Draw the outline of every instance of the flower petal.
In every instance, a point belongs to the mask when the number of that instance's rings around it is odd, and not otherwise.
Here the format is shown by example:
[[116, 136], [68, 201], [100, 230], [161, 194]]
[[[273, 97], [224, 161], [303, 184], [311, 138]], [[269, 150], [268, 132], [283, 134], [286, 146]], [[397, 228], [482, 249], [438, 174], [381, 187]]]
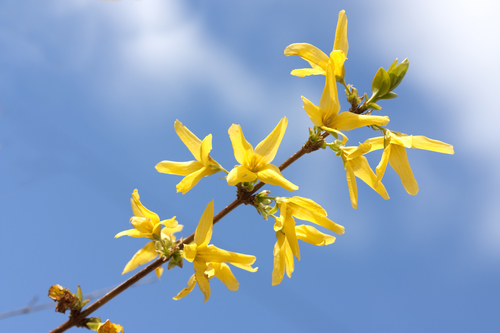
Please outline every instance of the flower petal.
[[291, 211], [287, 211], [286, 208], [287, 204], [285, 203], [280, 206], [280, 210], [283, 209], [281, 212], [282, 214], [282, 219], [284, 219], [282, 231], [285, 235], [292, 252], [295, 257], [300, 261], [300, 250], [295, 230], [295, 221], [292, 216]]
[[307, 210], [321, 215], [327, 216], [327, 212], [318, 204], [312, 200], [311, 199], [295, 196], [293, 197], [288, 199], [288, 202], [299, 206], [302, 207]]
[[191, 244], [186, 244], [184, 245], [184, 249], [182, 253], [183, 258], [190, 262], [192, 262], [195, 260], [197, 253], [197, 244], [195, 243], [189, 243]]
[[317, 106], [315, 105], [306, 98], [303, 96], [301, 96], [302, 99], [304, 104], [303, 107], [306, 112], [313, 123], [314, 125], [319, 126], [323, 126], [323, 117], [322, 119], [323, 114], [322, 110]]
[[122, 273], [123, 274], [135, 269], [139, 266], [147, 263], [151, 261], [159, 255], [157, 254], [154, 242], [148, 242], [145, 247], [144, 247], [137, 252], [127, 264], [124, 269]]
[[158, 279], [161, 280], [161, 278], [163, 271], [163, 267], [157, 267], [155, 270], [155, 274], [156, 274]]
[[273, 270], [272, 275], [272, 286], [280, 284], [284, 276], [286, 267], [286, 260], [285, 243], [286, 239], [284, 234], [279, 231], [276, 233], [277, 239], [273, 252], [274, 258]]
[[286, 56], [294, 55], [298, 55], [305, 60], [317, 65], [326, 71], [330, 58], [322, 51], [316, 47], [310, 44], [306, 43], [295, 43], [287, 46], [284, 52]]
[[351, 165], [351, 161], [347, 161], [345, 164], [346, 172], [346, 176], [352, 207], [357, 210], [357, 197], [358, 199], [357, 186], [355, 176], [353, 169]]
[[345, 69], [344, 65], [346, 58], [347, 60], [345, 53], [339, 50], [335, 50], [331, 52], [330, 57], [334, 70], [334, 74], [337, 79], [337, 76], [343, 78], [345, 77]]
[[323, 113], [323, 125], [328, 127], [337, 128], [333, 124], [334, 119], [340, 110], [340, 105], [338, 96], [337, 87], [334, 70], [333, 66], [330, 64], [326, 70], [326, 79], [324, 89], [321, 97], [319, 106]]
[[174, 300], [178, 300], [184, 297], [191, 292], [196, 284], [196, 279], [194, 274], [193, 274], [188, 281], [187, 285], [188, 286], [183, 289], [174, 297], [173, 298]]
[[296, 227], [296, 232], [297, 238], [308, 243], [313, 245], [320, 246], [332, 244], [335, 241], [336, 237], [321, 232], [311, 226], [305, 225], [300, 225]]
[[350, 163], [354, 171], [355, 176], [362, 180], [378, 193], [386, 200], [388, 200], [389, 196], [384, 186], [378, 179], [369, 165], [369, 164], [365, 156], [360, 156], [350, 161]]
[[162, 173], [179, 175], [186, 176], [195, 172], [203, 168], [203, 164], [197, 161], [179, 162], [163, 161], [158, 163], [155, 167], [158, 172]]
[[204, 177], [209, 176], [217, 172], [217, 171], [212, 169], [209, 167], [202, 167], [202, 168], [195, 172], [183, 178], [176, 186], [177, 192], [182, 192], [180, 193], [185, 194], [191, 189]]
[[370, 152], [373, 151], [381, 149], [384, 149], [384, 137], [382, 136], [378, 136], [380, 137], [376, 137], [368, 139], [363, 143], [371, 145]]
[[239, 283], [231, 271], [231, 270], [227, 264], [223, 263], [212, 263], [213, 266], [215, 270], [215, 277], [217, 278], [224, 283], [229, 290], [234, 291], [238, 290], [239, 287]]
[[346, 111], [338, 114], [333, 123], [331, 127], [340, 130], [348, 131], [357, 128], [365, 126], [373, 125], [384, 126], [389, 122], [389, 117], [385, 116], [371, 116], [354, 114], [354, 113]]
[[174, 126], [176, 132], [179, 137], [182, 141], [187, 147], [193, 155], [197, 161], [201, 162], [200, 155], [201, 140], [184, 126], [180, 121], [176, 120]]
[[[135, 216], [139, 216], [139, 217], [143, 216], [147, 218], [149, 218], [155, 223], [159, 221], [159, 218], [157, 214], [149, 210], [144, 206], [142, 204], [140, 201], [140, 197], [136, 188], [132, 194], [132, 208]], [[141, 215], [136, 215], [140, 211]]]
[[325, 216], [327, 214], [319, 214], [313, 211], [306, 209], [305, 207], [292, 204], [288, 206], [294, 216], [299, 219], [308, 221], [317, 224], [330, 230], [338, 234], [343, 234], [345, 231], [344, 227], [332, 221]]
[[376, 168], [376, 172], [377, 178], [379, 182], [381, 181], [385, 173], [386, 167], [387, 169], [387, 164], [389, 161], [389, 156], [390, 158], [392, 144], [389, 144], [384, 150], [382, 154], [381, 160]]
[[210, 296], [210, 292], [211, 292], [208, 278], [205, 275], [205, 271], [207, 268], [207, 263], [199, 260], [195, 260], [193, 264], [195, 271], [195, 278], [198, 285], [200, 289], [204, 295], [205, 296], [204, 301], [207, 302]]
[[286, 273], [289, 278], [291, 278], [291, 276], [294, 270], [294, 257], [289, 243], [287, 238], [284, 245], [285, 249], [284, 248], [285, 253]]
[[255, 167], [258, 169], [262, 166], [270, 163], [274, 158], [284, 135], [287, 127], [288, 121], [284, 116], [270, 134], [262, 141], [256, 146], [255, 151], [255, 155], [256, 163]]
[[275, 185], [280, 186], [287, 190], [292, 191], [297, 190], [299, 187], [290, 182], [281, 175], [279, 168], [271, 164], [269, 164], [257, 172], [257, 178], [263, 182], [270, 185]]
[[255, 262], [256, 258], [255, 256], [242, 254], [228, 251], [218, 248], [213, 245], [209, 245], [203, 249], [198, 249], [197, 258], [206, 262], [224, 262], [234, 264], [252, 265]]
[[316, 68], [308, 68], [298, 69], [292, 70], [290, 74], [299, 77], [303, 77], [313, 75], [326, 75], [326, 73], [321, 67], [317, 66], [314, 67]]
[[206, 167], [210, 164], [209, 153], [211, 152], [212, 148], [212, 135], [210, 134], [204, 138], [201, 144], [200, 153], [201, 163]]
[[338, 50], [342, 51], [345, 55], [347, 55], [349, 46], [348, 47], [347, 32], [347, 18], [345, 14], [345, 10], [343, 10], [339, 12], [339, 13], [337, 25], [333, 50]]
[[140, 230], [134, 229], [130, 229], [117, 233], [119, 234], [115, 235], [115, 238], [118, 238], [126, 235], [127, 236], [138, 238], [142, 238], [147, 236], [139, 231]]
[[233, 186], [241, 182], [249, 182], [253, 181], [257, 178], [257, 174], [249, 170], [246, 166], [242, 165], [238, 166], [237, 166], [231, 170], [226, 178], [227, 180], [228, 185]]
[[448, 154], [454, 154], [454, 150], [452, 145], [436, 140], [430, 139], [424, 136], [412, 136], [412, 148], [423, 149], [436, 152]]
[[[203, 213], [195, 232], [194, 241], [196, 243], [198, 248], [206, 246], [210, 241], [212, 235], [213, 225], [214, 207], [214, 203], [212, 199], [207, 205]], [[214, 260], [206, 260], [206, 262]], [[197, 257], [200, 254], [198, 253]]]
[[405, 148], [398, 145], [391, 145], [391, 153], [389, 159], [389, 163], [396, 172], [400, 177], [404, 187], [410, 195], [416, 195], [419, 189], [416, 181], [413, 174], [408, 160]]
[[254, 152], [252, 147], [245, 138], [240, 125], [233, 124], [228, 131], [233, 148], [235, 159], [242, 165], [249, 167], [250, 162], [251, 163]]

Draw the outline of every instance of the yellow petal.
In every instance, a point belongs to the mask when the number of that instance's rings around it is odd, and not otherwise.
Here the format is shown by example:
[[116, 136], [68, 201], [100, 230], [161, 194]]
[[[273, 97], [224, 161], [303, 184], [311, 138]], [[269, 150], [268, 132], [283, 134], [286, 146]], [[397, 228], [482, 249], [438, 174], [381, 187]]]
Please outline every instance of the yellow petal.
[[201, 161], [200, 154], [201, 140], [184, 126], [180, 121], [176, 120], [174, 125], [176, 133], [182, 141], [187, 147], [193, 155], [197, 161]]
[[348, 131], [353, 129], [371, 125], [385, 126], [389, 121], [389, 117], [385, 116], [371, 116], [354, 114], [354, 113], [346, 111], [339, 114], [337, 116], [334, 120], [331, 127], [342, 131]]
[[248, 142], [245, 138], [242, 131], [241, 126], [233, 124], [229, 129], [228, 132], [231, 140], [235, 158], [240, 164], [248, 167], [252, 160], [253, 154], [253, 147]]
[[207, 268], [207, 264], [204, 262], [199, 260], [195, 260], [193, 264], [194, 265], [195, 273], [195, 278], [198, 285], [200, 289], [204, 295], [204, 301], [207, 302], [210, 296], [210, 292], [211, 292], [208, 278], [205, 275], [205, 271]]
[[281, 175], [279, 168], [271, 164], [268, 164], [263, 168], [256, 173], [258, 179], [267, 184], [272, 185], [280, 186], [287, 190], [292, 191], [297, 190], [299, 187], [290, 182]]
[[322, 129], [328, 132], [332, 132], [337, 134], [341, 136], [342, 136], [342, 144], [345, 145], [348, 140], [348, 137], [343, 133], [335, 129], [324, 126], [321, 126]]
[[346, 231], [343, 226], [337, 224], [326, 217], [326, 212], [323, 214], [312, 211], [303, 206], [295, 205], [291, 204], [293, 205], [289, 205], [289, 208], [294, 216], [299, 219], [309, 221], [315, 223], [324, 227], [338, 234], [342, 234]]
[[299, 206], [302, 207], [307, 210], [321, 215], [327, 216], [327, 212], [318, 204], [312, 200], [311, 199], [295, 196], [291, 198], [289, 198], [288, 202]]
[[185, 259], [190, 262], [192, 262], [195, 260], [197, 253], [197, 244], [195, 243], [192, 243], [184, 245], [183, 253], [182, 254], [184, 258]]
[[158, 254], [155, 247], [154, 242], [150, 242], [135, 254], [125, 267], [122, 273], [123, 274], [135, 269], [139, 266], [147, 263], [151, 261], [156, 258]]
[[[284, 219], [282, 233], [283, 231], [293, 254], [300, 261], [300, 250], [295, 230], [295, 221], [290, 212], [285, 211], [280, 212], [282, 213], [282, 219]], [[286, 207], [286, 204], [282, 204], [279, 209]]]
[[115, 235], [115, 238], [118, 238], [126, 235], [127, 236], [138, 238], [146, 237], [147, 236], [136, 229], [130, 229], [117, 233], [119, 234]]
[[376, 151], [374, 150], [384, 149], [384, 137], [382, 136], [378, 137], [376, 137], [368, 139], [363, 143], [371, 145], [370, 151]]
[[284, 135], [287, 127], [288, 121], [284, 116], [270, 134], [262, 141], [256, 146], [255, 151], [255, 163], [256, 163], [255, 167], [258, 168], [262, 166], [270, 163], [274, 158]]
[[330, 55], [331, 62], [333, 65], [335, 78], [336, 77], [338, 76], [344, 78], [345, 76], [345, 69], [344, 65], [346, 58], [346, 54], [343, 52], [339, 50], [333, 50]]
[[195, 275], [193, 274], [188, 281], [187, 285], [188, 286], [183, 289], [174, 297], [173, 298], [174, 300], [178, 300], [184, 297], [191, 292], [196, 284], [196, 282]]
[[339, 101], [335, 76], [333, 65], [329, 65], [326, 71], [327, 71], [325, 84], [323, 92], [321, 96], [320, 103], [319, 107], [320, 107], [323, 113], [323, 125], [328, 127], [337, 128], [333, 124], [334, 119], [340, 110], [340, 105]]
[[258, 269], [258, 267], [253, 268], [251, 265], [235, 263], [236, 262], [230, 262], [232, 265], [241, 269], [251, 272], [256, 272]]
[[391, 152], [391, 147], [394, 145], [389, 144], [384, 150], [382, 154], [381, 160], [376, 168], [376, 172], [379, 183], [381, 181], [385, 173], [386, 168], [389, 161], [389, 159]]
[[430, 139], [424, 136], [413, 136], [412, 141], [412, 148], [423, 149], [436, 152], [448, 154], [454, 154], [453, 146], [443, 142], [436, 140]]
[[150, 237], [153, 232], [154, 222], [149, 218], [143, 217], [139, 217], [133, 216], [135, 217], [131, 217], [129, 221], [134, 227], [136, 229], [140, 232], [146, 236], [143, 237]]
[[357, 158], [365, 154], [370, 151], [371, 147], [369, 144], [364, 143], [360, 143], [358, 147], [347, 147], [343, 148], [343, 151], [347, 160], [352, 160]]
[[303, 103], [304, 103], [303, 107], [306, 112], [315, 126], [323, 126], [323, 117], [322, 119], [323, 114], [322, 110], [317, 106], [315, 105], [306, 98], [302, 96]]
[[231, 271], [231, 270], [227, 264], [223, 263], [212, 263], [213, 266], [215, 270], [215, 277], [217, 278], [224, 283], [229, 290], [234, 291], [238, 290], [239, 286], [239, 283], [234, 276]]
[[396, 172], [400, 177], [404, 187], [410, 195], [416, 195], [419, 189], [416, 181], [413, 174], [408, 160], [405, 148], [398, 145], [391, 145], [391, 153], [389, 159], [389, 163]]
[[[212, 234], [213, 226], [214, 204], [212, 199], [207, 205], [203, 213], [195, 232], [194, 241], [197, 245], [198, 248], [206, 246], [210, 241]], [[211, 259], [206, 261], [212, 261]]]
[[163, 271], [163, 267], [157, 267], [155, 270], [155, 274], [156, 274], [158, 279], [161, 280], [161, 278]]
[[242, 254], [228, 251], [218, 248], [213, 245], [209, 245], [203, 249], [198, 249], [197, 258], [206, 262], [224, 262], [234, 264], [252, 265], [255, 262], [256, 258], [255, 256]]
[[285, 255], [286, 257], [285, 248], [285, 235], [280, 232], [275, 233], [277, 237], [277, 241], [275, 245], [273, 253], [274, 255], [274, 260], [272, 276], [272, 286], [278, 285], [282, 280], [284, 276], [286, 267], [286, 260]]
[[346, 177], [350, 196], [352, 207], [357, 210], [357, 199], [358, 195], [357, 190], [357, 186], [354, 172], [351, 165], [350, 166], [351, 161], [347, 161], [345, 164], [346, 172]]
[[209, 166], [210, 162], [209, 155], [212, 149], [212, 135], [210, 134], [204, 138], [201, 144], [200, 153], [201, 162], [205, 167]]
[[203, 164], [197, 161], [181, 162], [163, 161], [158, 163], [155, 167], [158, 172], [162, 173], [179, 175], [186, 176], [195, 172], [203, 168]]
[[[145, 206], [144, 207], [140, 201], [140, 197], [136, 188], [132, 194], [132, 208], [135, 216], [143, 216], [147, 218], [149, 218], [155, 223], [159, 221], [159, 218], [157, 214], [148, 210]], [[143, 214], [141, 215], [137, 215], [135, 214], [139, 212]]]
[[287, 238], [284, 245], [285, 249], [284, 250], [285, 254], [286, 272], [287, 275], [290, 279], [294, 269], [294, 257], [289, 243]]
[[311, 226], [304, 225], [300, 225], [296, 227], [296, 232], [297, 238], [308, 243], [313, 245], [320, 246], [332, 244], [335, 241], [336, 237], [321, 232]]
[[231, 170], [226, 178], [227, 180], [228, 185], [233, 186], [241, 182], [249, 182], [254, 180], [257, 179], [257, 175], [253, 172], [249, 170], [246, 166], [242, 165], [238, 166], [237, 166]]
[[217, 171], [212, 169], [209, 167], [202, 167], [202, 168], [195, 172], [183, 178], [176, 186], [177, 192], [182, 192], [180, 193], [185, 194], [191, 189], [204, 177], [209, 176], [217, 172]]
[[337, 25], [333, 50], [341, 50], [346, 56], [348, 52], [347, 28], [347, 18], [345, 14], [345, 10], [343, 10], [339, 12], [339, 13]]
[[377, 178], [370, 166], [365, 156], [360, 156], [350, 161], [350, 163], [354, 171], [355, 176], [361, 179], [373, 189], [386, 200], [388, 200], [389, 196], [384, 186]]
[[123, 333], [124, 331], [123, 327], [120, 325], [112, 323], [111, 323], [108, 318], [105, 323], [101, 323], [99, 324], [97, 329], [97, 333]]
[[310, 44], [306, 43], [296, 43], [290, 45], [285, 49], [284, 54], [287, 56], [294, 55], [298, 55], [302, 58], [320, 67], [326, 71], [329, 61], [329, 57], [322, 51], [316, 47]]
[[292, 70], [290, 74], [295, 76], [302, 77], [313, 75], [326, 75], [326, 73], [321, 67], [317, 66], [314, 68], [310, 68], [298, 69]]

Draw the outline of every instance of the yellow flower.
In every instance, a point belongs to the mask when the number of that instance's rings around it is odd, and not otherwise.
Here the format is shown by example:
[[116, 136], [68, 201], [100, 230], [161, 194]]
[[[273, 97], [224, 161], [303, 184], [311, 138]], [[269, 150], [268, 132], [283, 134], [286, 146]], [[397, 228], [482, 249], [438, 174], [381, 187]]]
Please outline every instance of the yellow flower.
[[283, 177], [278, 167], [269, 163], [274, 159], [287, 126], [287, 119], [285, 116], [270, 134], [261, 142], [255, 147], [255, 152], [251, 144], [247, 142], [244, 136], [240, 125], [233, 124], [228, 131], [233, 147], [235, 158], [241, 164], [231, 170], [227, 177], [227, 182], [231, 187], [241, 182], [250, 182], [257, 179], [267, 184], [280, 186], [290, 191], [296, 190], [299, 188], [287, 180]]
[[333, 49], [329, 57], [322, 51], [313, 45], [306, 43], [297, 43], [289, 45], [284, 52], [285, 56], [298, 55], [305, 60], [308, 61], [312, 68], [300, 69], [293, 70], [290, 74], [301, 77], [312, 75], [326, 75], [327, 68], [331, 63], [334, 68], [334, 75], [339, 78], [339, 82], [343, 82], [345, 73], [344, 66], [348, 51], [347, 28], [347, 18], [344, 10], [340, 11], [337, 25]]
[[[154, 239], [167, 239], [172, 242], [175, 241], [174, 233], [182, 230], [183, 226], [178, 224], [174, 217], [170, 219], [161, 221], [156, 213], [152, 212], [142, 205], [137, 189], [132, 193], [131, 203], [134, 216], [129, 219], [134, 228], [120, 232], [114, 238], [118, 238], [125, 235], [138, 238], [147, 238], [153, 240], [145, 245], [145, 247], [138, 251], [126, 265], [122, 274], [124, 274], [134, 269], [155, 259], [159, 255], [156, 249]], [[155, 270], [158, 278], [161, 276], [163, 269], [160, 267]], [[166, 226], [161, 230], [161, 225]]]
[[315, 105], [302, 95], [304, 104], [303, 108], [309, 116], [312, 122], [316, 125], [329, 132], [346, 131], [365, 126], [372, 125], [385, 126], [389, 121], [388, 116], [381, 116], [361, 115], [346, 111], [339, 114], [340, 106], [337, 89], [332, 66], [328, 65], [326, 69], [327, 70], [325, 86], [321, 97], [319, 106]]
[[205, 302], [210, 298], [210, 289], [209, 280], [214, 276], [218, 278], [231, 290], [238, 290], [238, 282], [232, 274], [231, 269], [224, 263], [229, 263], [235, 266], [254, 273], [258, 269], [250, 267], [256, 260], [256, 256], [247, 255], [226, 251], [209, 244], [212, 235], [214, 207], [212, 199], [207, 206], [200, 220], [195, 232], [194, 240], [191, 244], [184, 245], [183, 257], [189, 262], [193, 262], [195, 273], [188, 281], [188, 286], [181, 291], [173, 300], [181, 299], [193, 290], [195, 284], [197, 284], [205, 297]]
[[371, 151], [380, 149], [384, 149], [381, 160], [376, 169], [377, 177], [380, 182], [385, 172], [388, 162], [399, 176], [406, 191], [411, 195], [417, 195], [419, 188], [411, 169], [407, 156], [405, 148], [416, 148], [448, 154], [454, 154], [453, 146], [443, 142], [422, 136], [415, 136], [403, 134], [386, 130], [385, 143], [384, 142], [384, 137], [377, 137], [366, 140], [365, 143], [371, 145]]
[[123, 333], [124, 331], [123, 327], [120, 325], [112, 323], [111, 323], [108, 318], [105, 323], [101, 323], [98, 325], [97, 332], [100, 333], [117, 333], [121, 332]]
[[277, 199], [280, 212], [280, 217], [275, 219], [274, 231], [276, 231], [277, 241], [274, 248], [274, 266], [272, 276], [272, 286], [277, 285], [282, 281], [285, 271], [289, 278], [294, 270], [294, 262], [293, 255], [300, 261], [300, 252], [298, 243], [298, 239], [317, 246], [329, 245], [335, 241], [335, 237], [322, 233], [313, 227], [305, 225], [296, 226], [294, 217], [299, 219], [308, 221], [324, 227], [338, 234], [344, 234], [344, 227], [335, 223], [326, 217], [327, 213], [322, 207], [310, 199], [299, 197], [293, 197], [291, 198], [281, 198]]
[[389, 196], [384, 186], [377, 177], [369, 165], [367, 159], [363, 155], [371, 151], [371, 145], [366, 143], [360, 144], [359, 147], [341, 147], [341, 156], [343, 160], [346, 171], [346, 175], [352, 207], [355, 209], [357, 208], [357, 199], [358, 197], [356, 180], [355, 177], [358, 177], [366, 183], [386, 200], [388, 200]]
[[224, 170], [221, 165], [210, 157], [210, 152], [212, 148], [212, 135], [210, 134], [201, 141], [180, 122], [176, 119], [175, 126], [176, 133], [191, 152], [196, 160], [187, 162], [181, 162], [163, 161], [157, 164], [155, 167], [158, 172], [185, 176], [181, 182], [176, 187], [178, 192], [186, 193], [198, 183], [202, 178]]

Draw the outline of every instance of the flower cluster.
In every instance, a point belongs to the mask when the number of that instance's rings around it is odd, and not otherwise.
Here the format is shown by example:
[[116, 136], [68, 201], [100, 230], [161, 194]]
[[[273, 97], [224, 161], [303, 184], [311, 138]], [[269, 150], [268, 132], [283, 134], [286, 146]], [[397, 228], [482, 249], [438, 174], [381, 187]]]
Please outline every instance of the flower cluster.
[[[453, 146], [424, 137], [403, 134], [384, 128], [389, 122], [389, 117], [372, 115], [373, 111], [382, 109], [376, 102], [398, 96], [393, 91], [405, 76], [409, 64], [407, 60], [399, 64], [395, 60], [387, 71], [382, 68], [376, 73], [372, 85], [372, 97], [365, 94], [360, 98], [354, 86], [346, 84], [344, 65], [348, 54], [347, 19], [345, 12], [340, 11], [333, 49], [329, 56], [314, 46], [306, 43], [291, 44], [283, 51], [287, 56], [298, 55], [309, 63], [312, 68], [296, 69], [290, 73], [296, 76], [325, 75], [325, 84], [318, 106], [302, 95], [303, 107], [313, 124], [307, 145], [314, 146], [315, 150], [329, 147], [341, 159], [345, 170], [350, 200], [353, 208], [357, 208], [358, 200], [357, 177], [387, 200], [389, 195], [382, 181], [388, 162], [398, 174], [407, 192], [413, 195], [417, 193], [418, 187], [408, 162], [405, 148], [415, 148], [453, 154]], [[307, 221], [339, 235], [344, 234], [344, 227], [327, 218], [327, 212], [313, 200], [297, 196], [289, 197], [271, 197], [268, 190], [255, 194], [256, 182], [279, 186], [289, 191], [297, 191], [298, 187], [283, 176], [279, 167], [272, 164], [287, 128], [288, 120], [285, 116], [264, 140], [254, 147], [246, 140], [240, 125], [233, 124], [228, 131], [235, 158], [238, 164], [228, 172], [210, 156], [212, 149], [212, 134], [207, 135], [202, 141], [177, 119], [174, 126], [177, 134], [196, 159], [188, 162], [162, 161], [155, 166], [158, 172], [185, 176], [177, 186], [177, 192], [187, 193], [204, 177], [223, 171], [228, 185], [238, 187], [238, 200], [245, 198], [266, 220], [272, 215], [277, 240], [274, 249], [274, 266], [272, 276], [272, 286], [281, 283], [285, 273], [290, 277], [294, 269], [294, 258], [300, 259], [299, 240], [318, 246], [331, 244], [337, 239], [333, 235], [321, 232], [311, 225], [295, 225], [295, 219]], [[178, 224], [174, 217], [160, 222], [158, 215], [148, 210], [141, 203], [136, 189], [132, 195], [132, 208], [134, 215], [130, 220], [134, 228], [118, 233], [116, 237], [125, 235], [150, 239], [145, 247], [137, 252], [125, 267], [123, 274], [160, 256], [170, 259], [169, 268], [182, 265], [182, 258], [194, 264], [194, 272], [187, 285], [174, 299], [184, 298], [197, 284], [207, 302], [210, 296], [209, 280], [216, 277], [224, 283], [229, 290], [237, 290], [239, 285], [227, 263], [254, 273], [258, 269], [251, 266], [257, 259], [253, 256], [226, 251], [209, 244], [213, 229], [214, 204], [213, 200], [208, 203], [193, 236], [177, 241], [173, 234], [182, 230], [182, 225]], [[368, 126], [384, 135], [368, 139], [357, 146], [346, 146], [348, 139], [344, 132]], [[365, 155], [383, 148], [382, 158], [374, 173]], [[343, 86], [350, 106], [349, 110], [342, 112], [336, 84]], [[337, 139], [330, 143], [325, 142], [325, 138], [330, 135]], [[160, 278], [162, 268], [156, 268], [156, 273]]]

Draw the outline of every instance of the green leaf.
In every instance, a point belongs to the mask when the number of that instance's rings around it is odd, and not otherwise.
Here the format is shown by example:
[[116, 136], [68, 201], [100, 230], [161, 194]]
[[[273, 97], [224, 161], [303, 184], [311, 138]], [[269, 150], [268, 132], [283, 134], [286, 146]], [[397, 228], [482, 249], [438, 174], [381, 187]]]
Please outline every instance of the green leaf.
[[382, 99], [392, 99], [397, 97], [399, 95], [391, 91], [381, 97], [379, 98]]
[[82, 308], [86, 306], [84, 305], [87, 305], [90, 301], [90, 299], [88, 299], [82, 302]]
[[373, 94], [371, 98], [371, 99], [376, 97], [385, 95], [386, 93], [390, 91], [391, 85], [391, 79], [389, 75], [385, 69], [381, 68], [380, 68], [375, 75], [372, 84], [372, 90]]

